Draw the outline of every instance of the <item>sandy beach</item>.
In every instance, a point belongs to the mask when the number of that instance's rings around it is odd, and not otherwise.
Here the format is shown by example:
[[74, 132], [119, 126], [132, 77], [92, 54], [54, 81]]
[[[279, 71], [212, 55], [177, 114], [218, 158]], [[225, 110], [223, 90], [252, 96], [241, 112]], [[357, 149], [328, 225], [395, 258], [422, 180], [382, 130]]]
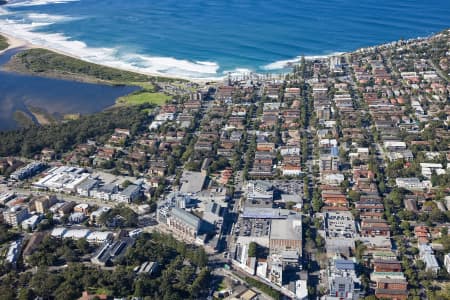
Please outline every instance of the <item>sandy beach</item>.
[[0, 51], [0, 55], [1, 54], [11, 49], [19, 48], [23, 47], [24, 48], [31, 48], [36, 47], [24, 40], [20, 39], [19, 39], [3, 32], [0, 32], [0, 34], [6, 38], [9, 45], [9, 47], [5, 49]]

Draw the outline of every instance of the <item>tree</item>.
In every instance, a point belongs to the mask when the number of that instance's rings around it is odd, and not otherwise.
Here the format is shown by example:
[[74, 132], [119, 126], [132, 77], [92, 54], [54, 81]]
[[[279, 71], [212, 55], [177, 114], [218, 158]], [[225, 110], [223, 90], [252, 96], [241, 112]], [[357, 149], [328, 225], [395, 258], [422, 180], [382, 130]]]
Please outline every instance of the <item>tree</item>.
[[134, 285], [134, 296], [139, 297], [144, 297], [146, 294], [145, 284], [144, 284], [143, 280], [136, 280], [135, 284]]
[[19, 155], [26, 157], [31, 157], [39, 152], [46, 147], [53, 149], [60, 154], [73, 148], [77, 143], [84, 142], [91, 138], [95, 138], [99, 140], [111, 134], [115, 128], [131, 128], [133, 124], [145, 124], [148, 119], [147, 115], [141, 111], [141, 106], [136, 106], [132, 107], [123, 107], [96, 114], [81, 117], [77, 120], [45, 126], [33, 126], [25, 129], [21, 129], [5, 132], [0, 132], [0, 156]]
[[124, 189], [133, 184], [130, 180], [126, 179], [128, 180], [125, 180], [122, 184], [122, 188], [124, 188]]
[[39, 268], [37, 272], [34, 276], [31, 281], [31, 286], [38, 296], [45, 298], [50, 298], [52, 294], [57, 288], [62, 281], [61, 277], [52, 273], [48, 272], [46, 268]]
[[77, 290], [76, 286], [72, 284], [67, 281], [65, 281], [55, 290], [54, 294], [56, 299], [76, 299], [81, 296], [81, 293]]
[[5, 300], [14, 300], [16, 299], [15, 295], [14, 290], [9, 287], [10, 286], [5, 285], [1, 285], [0, 288], [0, 299]]
[[404, 234], [409, 235], [410, 233], [410, 223], [407, 221], [403, 220], [400, 225], [400, 227], [403, 231]]
[[257, 244], [254, 242], [250, 242], [249, 245], [248, 252], [248, 256], [251, 257], [256, 257], [257, 255]]
[[381, 194], [385, 193], [386, 189], [386, 187], [384, 181], [380, 181], [378, 185], [378, 189]]
[[316, 193], [314, 193], [312, 203], [312, 205], [314, 212], [319, 212], [323, 205], [323, 202], [320, 196], [316, 195]]
[[296, 202], [290, 201], [289, 200], [286, 204], [286, 208], [290, 210], [293, 209], [293, 208], [296, 204]]
[[82, 239], [78, 239], [75, 243], [77, 248], [84, 254], [88, 254], [90, 251], [90, 246], [86, 239], [84, 238], [80, 238]]
[[219, 157], [219, 159], [214, 161], [210, 166], [210, 172], [213, 173], [214, 173], [227, 167], [230, 166], [229, 160], [224, 157]]
[[79, 258], [76, 254], [74, 250], [67, 246], [64, 246], [62, 252], [63, 250], [62, 257], [68, 262], [74, 262], [79, 260]]
[[341, 186], [341, 187], [344, 193], [345, 192], [346, 192], [350, 185], [349, 181], [347, 180], [349, 179], [344, 179], [344, 181], [342, 181]]
[[201, 267], [207, 266], [206, 265], [208, 260], [207, 254], [203, 248], [200, 248], [195, 251], [194, 250], [194, 255], [195, 256], [191, 257], [193, 263], [198, 266]]
[[358, 261], [362, 261], [364, 254], [367, 249], [363, 242], [359, 241], [356, 242], [355, 255], [358, 260]]
[[317, 234], [315, 238], [315, 242], [317, 247], [319, 250], [323, 250], [323, 249], [325, 246], [325, 240], [321, 235]]
[[430, 219], [432, 222], [441, 223], [447, 222], [447, 215], [443, 212], [441, 211], [437, 208], [433, 208], [433, 209], [430, 213]]
[[35, 296], [32, 290], [30, 289], [24, 288], [20, 288], [18, 292], [18, 300], [31, 300], [35, 298]]
[[400, 207], [401, 206], [403, 202], [404, 194], [403, 192], [396, 188], [389, 193], [388, 198], [393, 202], [396, 207]]
[[416, 264], [417, 269], [422, 270], [426, 269], [425, 268], [425, 264], [422, 260], [418, 260], [417, 259]]
[[193, 267], [189, 266], [184, 266], [179, 273], [178, 277], [177, 278], [179, 279], [181, 286], [188, 286], [195, 275], [195, 271]]
[[190, 291], [192, 296], [197, 297], [201, 294], [201, 292], [205, 290], [210, 282], [210, 272], [208, 268], [203, 268], [198, 275], [191, 286], [191, 291]]
[[360, 197], [360, 193], [352, 190], [351, 189], [348, 193], [348, 196], [350, 200], [354, 203], [359, 201]]

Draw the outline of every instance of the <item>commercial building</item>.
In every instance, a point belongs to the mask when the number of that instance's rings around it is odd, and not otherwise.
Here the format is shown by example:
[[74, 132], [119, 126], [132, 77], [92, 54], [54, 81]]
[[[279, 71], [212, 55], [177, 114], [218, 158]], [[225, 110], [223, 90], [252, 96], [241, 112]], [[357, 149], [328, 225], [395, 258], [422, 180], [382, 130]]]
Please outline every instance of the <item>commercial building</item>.
[[283, 264], [282, 259], [280, 255], [271, 255], [268, 263], [269, 265], [269, 272], [268, 277], [270, 281], [279, 286], [282, 286], [284, 278], [283, 277]]
[[91, 213], [90, 217], [90, 221], [94, 223], [96, 223], [101, 216], [106, 213], [110, 211], [111, 209], [111, 207], [100, 207], [95, 211]]
[[278, 209], [267, 207], [257, 207], [247, 206], [246, 202], [242, 216], [243, 218], [248, 219], [285, 219], [287, 218], [289, 214], [289, 210], [285, 209]]
[[71, 202], [63, 202], [61, 206], [58, 207], [57, 212], [60, 216], [63, 216], [72, 212], [72, 211], [76, 205], [77, 204], [73, 201], [69, 201]]
[[138, 274], [146, 274], [151, 275], [157, 271], [159, 267], [159, 266], [158, 262], [144, 262], [144, 263], [134, 269], [134, 271]]
[[78, 185], [77, 189], [77, 193], [81, 196], [87, 197], [91, 197], [92, 196], [91, 194], [92, 190], [96, 188], [98, 185], [100, 180], [88, 178], [80, 184]]
[[92, 232], [91, 232], [87, 235], [86, 239], [89, 243], [100, 244], [104, 243], [113, 239], [114, 236], [112, 232], [96, 231]]
[[28, 241], [26, 246], [23, 252], [23, 258], [26, 263], [29, 258], [35, 251], [44, 239], [47, 234], [44, 232], [35, 232]]
[[112, 195], [118, 191], [118, 187], [116, 184], [112, 183], [108, 184], [106, 184], [97, 188], [98, 189], [93, 189], [90, 193], [92, 197], [102, 200], [109, 201], [112, 199]]
[[53, 229], [50, 235], [54, 238], [60, 238], [65, 239], [70, 238], [75, 240], [82, 239], [86, 239], [90, 243], [97, 244], [101, 244], [106, 242], [112, 240], [114, 236], [112, 232], [94, 231], [87, 229], [69, 229], [62, 227], [58, 227]]
[[34, 230], [42, 219], [41, 215], [34, 215], [22, 221], [21, 226], [24, 230]]
[[45, 214], [50, 207], [54, 205], [57, 201], [57, 200], [56, 196], [42, 196], [35, 200], [35, 206], [36, 212], [43, 214]]
[[102, 246], [96, 252], [91, 259], [91, 262], [94, 264], [104, 266], [110, 262], [114, 262], [117, 259], [121, 257], [126, 253], [127, 249], [133, 245], [135, 241], [133, 238], [125, 237], [113, 242], [112, 238], [104, 241]]
[[320, 172], [327, 171], [337, 171], [339, 168], [339, 157], [331, 155], [322, 155], [319, 160], [319, 168]]
[[62, 192], [71, 193], [76, 192], [78, 186], [91, 175], [82, 168], [67, 166], [62, 166], [60, 167], [56, 167], [51, 169], [46, 176], [42, 178], [33, 184], [34, 187], [41, 189], [49, 190], [58, 192]]
[[422, 190], [426, 188], [427, 188], [427, 186], [424, 182], [420, 181], [417, 177], [414, 177], [410, 178], [396, 178], [396, 183], [397, 187], [412, 190]]
[[0, 192], [0, 204], [4, 204], [9, 201], [15, 198], [17, 193], [13, 192], [5, 191], [7, 192]]
[[7, 210], [3, 211], [3, 214], [4, 222], [14, 227], [19, 227], [19, 226], [28, 216], [28, 211], [27, 207], [21, 206], [18, 205], [10, 208]]
[[206, 177], [203, 173], [199, 172], [185, 171], [182, 174], [180, 181], [181, 186], [180, 191], [180, 192], [184, 193], [191, 194], [197, 193], [201, 191], [205, 182]]
[[328, 271], [328, 277], [329, 291], [326, 297], [327, 300], [355, 300], [360, 299], [361, 283], [355, 272], [355, 265], [354, 261], [350, 260], [343, 259], [336, 255], [334, 258], [330, 260], [330, 263]]
[[183, 236], [188, 238], [195, 239], [199, 233], [201, 225], [201, 219], [194, 215], [182, 209], [176, 207], [171, 209], [170, 216], [167, 220], [167, 223], [170, 229], [174, 230], [177, 233]]
[[20, 255], [20, 254], [22, 247], [22, 240], [20, 239], [16, 240], [11, 243], [7, 253], [5, 261], [10, 264], [11, 264], [13, 268], [15, 268]]
[[81, 203], [77, 205], [73, 208], [74, 212], [79, 213], [84, 213], [82, 214], [87, 215], [90, 207], [89, 204], [85, 203]]
[[246, 192], [247, 200], [246, 205], [252, 206], [265, 207], [272, 207], [273, 203], [274, 191], [273, 185], [271, 183], [264, 181], [249, 181], [246, 188]]
[[69, 219], [68, 219], [70, 223], [75, 224], [79, 224], [81, 223], [87, 218], [85, 214], [81, 212], [75, 212], [71, 214], [70, 213]]
[[100, 247], [91, 259], [91, 262], [96, 265], [104, 266], [108, 263], [110, 258], [109, 251], [111, 245], [110, 243], [106, 243]]
[[17, 170], [10, 175], [10, 178], [17, 180], [23, 180], [27, 178], [31, 177], [35, 175], [39, 172], [43, 170], [46, 166], [44, 163], [38, 162], [32, 162], [26, 166]]
[[352, 212], [343, 211], [341, 212], [328, 212], [324, 214], [325, 224], [325, 231], [326, 247], [327, 253], [332, 255], [336, 253], [340, 253], [346, 255], [350, 255], [351, 251], [355, 246], [355, 241], [356, 231], [355, 222], [351, 213]]
[[430, 271], [434, 273], [436, 273], [439, 271], [440, 267], [436, 258], [434, 254], [434, 252], [432, 248], [429, 244], [420, 244], [419, 247], [419, 254], [421, 259], [425, 264], [425, 269], [426, 271]]
[[139, 198], [141, 189], [140, 186], [136, 185], [129, 185], [129, 186], [124, 189], [124, 190], [112, 195], [112, 199], [119, 202], [123, 202], [130, 203], [134, 201]]
[[272, 220], [269, 241], [269, 245], [270, 253], [280, 253], [287, 250], [293, 250], [297, 252], [301, 257], [302, 253], [302, 223], [301, 216], [291, 216], [286, 219], [276, 219]]
[[422, 258], [422, 259], [425, 263], [425, 269], [426, 271], [430, 271], [436, 274], [437, 274], [440, 269], [439, 263], [438, 262], [434, 254], [426, 253]]

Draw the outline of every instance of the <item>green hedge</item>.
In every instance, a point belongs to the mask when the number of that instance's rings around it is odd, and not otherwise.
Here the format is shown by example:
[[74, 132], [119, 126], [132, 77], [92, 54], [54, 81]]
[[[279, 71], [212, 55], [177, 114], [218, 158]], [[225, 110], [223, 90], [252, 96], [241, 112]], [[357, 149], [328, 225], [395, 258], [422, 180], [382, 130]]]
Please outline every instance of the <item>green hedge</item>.
[[282, 293], [265, 284], [257, 280], [250, 277], [245, 277], [244, 280], [250, 285], [255, 287], [260, 290], [264, 293], [277, 300], [281, 300], [282, 298]]

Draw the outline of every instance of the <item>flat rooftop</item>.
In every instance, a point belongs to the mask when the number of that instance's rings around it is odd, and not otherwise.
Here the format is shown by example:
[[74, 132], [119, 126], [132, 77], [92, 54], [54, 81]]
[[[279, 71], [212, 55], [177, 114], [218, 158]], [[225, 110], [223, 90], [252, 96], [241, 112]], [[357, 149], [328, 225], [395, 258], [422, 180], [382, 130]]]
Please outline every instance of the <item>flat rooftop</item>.
[[276, 219], [272, 220], [270, 239], [285, 240], [302, 240], [302, 222], [300, 216], [293, 217], [286, 219]]
[[185, 193], [197, 193], [201, 191], [203, 187], [206, 177], [200, 172], [184, 171], [180, 180], [181, 185], [180, 192]]
[[284, 219], [288, 217], [289, 211], [286, 209], [273, 208], [261, 207], [248, 207], [246, 206], [242, 215], [244, 218], [265, 219]]
[[271, 224], [270, 219], [249, 219], [239, 218], [234, 229], [234, 233], [236, 236], [259, 237], [268, 237], [270, 233]]

